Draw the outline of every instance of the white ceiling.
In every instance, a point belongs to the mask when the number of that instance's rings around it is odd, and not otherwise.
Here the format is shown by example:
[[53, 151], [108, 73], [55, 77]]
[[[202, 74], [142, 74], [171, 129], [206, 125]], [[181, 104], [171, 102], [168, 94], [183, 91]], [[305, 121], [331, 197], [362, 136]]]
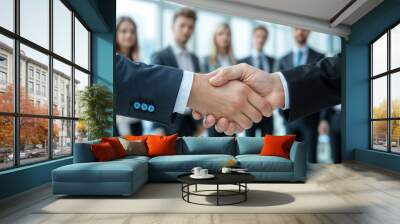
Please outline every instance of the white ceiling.
[[384, 0], [171, 0], [177, 3], [198, 8], [224, 13], [232, 15], [243, 16], [269, 22], [290, 26], [304, 27], [315, 31], [347, 37], [350, 33], [352, 25], [363, 16], [382, 2]]
[[268, 9], [273, 9], [278, 11], [282, 11], [303, 16], [314, 18], [321, 19], [328, 21], [338, 12], [352, 0], [249, 0], [225, 0], [229, 2], [242, 4], [257, 7]]

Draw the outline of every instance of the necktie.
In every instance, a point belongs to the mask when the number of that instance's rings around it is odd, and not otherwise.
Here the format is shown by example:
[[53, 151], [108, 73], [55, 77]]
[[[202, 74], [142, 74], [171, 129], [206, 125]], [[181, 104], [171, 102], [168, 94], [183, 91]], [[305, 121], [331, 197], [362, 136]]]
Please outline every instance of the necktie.
[[298, 51], [297, 55], [296, 60], [295, 66], [298, 66], [302, 64], [303, 54], [303, 52], [302, 51]]
[[258, 58], [258, 67], [260, 70], [264, 70], [263, 58], [262, 55], [259, 55]]

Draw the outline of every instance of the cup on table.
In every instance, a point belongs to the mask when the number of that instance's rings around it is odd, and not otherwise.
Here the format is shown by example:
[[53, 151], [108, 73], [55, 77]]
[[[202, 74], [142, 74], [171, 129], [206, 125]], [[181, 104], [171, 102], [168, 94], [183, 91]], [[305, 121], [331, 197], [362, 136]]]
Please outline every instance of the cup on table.
[[208, 169], [201, 169], [200, 172], [200, 176], [207, 176], [208, 174]]
[[202, 167], [196, 167], [192, 168], [191, 172], [195, 175], [197, 176], [201, 175], [201, 173]]

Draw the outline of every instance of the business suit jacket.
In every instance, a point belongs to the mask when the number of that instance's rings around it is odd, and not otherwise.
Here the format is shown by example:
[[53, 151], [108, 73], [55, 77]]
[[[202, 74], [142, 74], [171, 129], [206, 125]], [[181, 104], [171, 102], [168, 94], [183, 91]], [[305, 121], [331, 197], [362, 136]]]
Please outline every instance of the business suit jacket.
[[[177, 68], [179, 68], [177, 61], [171, 46], [169, 46], [155, 53], [151, 56], [151, 64], [162, 65], [169, 66]], [[190, 54], [190, 55], [194, 69], [195, 70], [191, 72], [200, 72], [200, 67], [199, 60], [197, 56], [191, 53]]]
[[176, 115], [173, 111], [183, 75], [183, 71], [172, 67], [153, 65], [147, 65], [139, 62], [135, 62], [127, 59], [123, 56], [117, 53], [116, 58], [116, 113], [120, 115], [158, 122], [167, 125], [171, 124], [174, 120]]
[[[197, 130], [198, 122], [193, 119], [191, 115], [183, 114], [185, 115], [177, 115], [173, 123], [167, 126], [158, 124], [153, 124], [153, 128], [160, 128], [164, 130], [166, 134], [172, 134], [176, 133], [180, 136], [193, 136]], [[171, 46], [169, 46], [153, 54], [151, 58], [151, 64], [170, 66], [171, 67], [179, 68], [175, 55]], [[199, 60], [197, 56], [191, 53], [190, 54], [191, 58], [194, 71], [191, 72], [200, 72]]]
[[341, 103], [341, 71], [342, 58], [340, 56], [325, 58], [316, 63], [308, 65], [300, 66], [290, 70], [282, 71], [282, 73], [286, 79], [288, 85], [290, 102], [290, 109], [285, 112], [289, 121], [297, 119], [313, 113], [322, 109], [336, 105]]
[[[283, 71], [292, 69], [294, 67], [293, 56], [293, 52], [291, 52], [282, 58], [281, 58], [278, 64], [278, 70]], [[306, 64], [312, 64], [317, 62], [324, 58], [323, 54], [319, 53], [311, 48], [309, 48], [308, 51], [308, 55], [307, 59]], [[304, 122], [313, 123], [314, 121], [319, 119], [319, 116], [318, 111], [313, 111], [316, 113], [312, 114], [307, 114], [311, 116], [307, 117], [303, 117], [302, 119], [295, 121], [298, 123]], [[310, 85], [309, 87], [310, 88], [302, 90], [305, 91], [303, 92], [310, 91], [312, 87]], [[302, 92], [298, 92], [299, 96], [300, 95], [307, 94]]]

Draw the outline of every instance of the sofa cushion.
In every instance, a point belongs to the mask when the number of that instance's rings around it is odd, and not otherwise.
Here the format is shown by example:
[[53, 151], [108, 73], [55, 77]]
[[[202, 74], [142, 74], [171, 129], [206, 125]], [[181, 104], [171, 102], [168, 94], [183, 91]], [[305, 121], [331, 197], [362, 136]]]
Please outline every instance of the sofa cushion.
[[293, 143], [295, 141], [296, 135], [275, 136], [271, 135], [265, 135], [264, 138], [264, 145], [260, 153], [260, 155], [265, 156], [277, 156], [282, 157], [288, 159], [290, 159], [290, 150]]
[[101, 162], [113, 160], [119, 158], [116, 154], [116, 153], [111, 144], [107, 142], [103, 142], [98, 144], [93, 144], [91, 145], [91, 149], [96, 159], [96, 161], [100, 161]]
[[177, 134], [172, 134], [174, 135], [164, 136], [157, 136], [159, 135], [148, 136], [147, 140], [146, 141], [148, 149], [148, 156], [153, 157], [158, 156], [171, 155], [175, 155], [176, 153], [176, 146]]
[[210, 170], [211, 171], [218, 171], [226, 164], [229, 159], [236, 159], [230, 155], [224, 155], [210, 154], [208, 155], [184, 155], [164, 156], [154, 157], [149, 160], [149, 170], [154, 172], [155, 171], [161, 171], [166, 172], [170, 171], [181, 172], [190, 172], [193, 167], [202, 167]]
[[117, 158], [121, 158], [126, 156], [127, 155], [125, 150], [123, 146], [119, 140], [118, 137], [104, 137], [102, 138], [101, 139], [102, 143], [104, 142], [108, 142], [112, 147], [114, 151]]
[[193, 155], [210, 154], [219, 154], [234, 155], [235, 151], [235, 142], [233, 137], [183, 137], [178, 140], [177, 149], [178, 149], [177, 154]]
[[238, 161], [241, 168], [247, 168], [249, 172], [292, 172], [293, 170], [293, 165], [292, 161], [281, 157], [273, 156], [248, 155], [239, 155], [235, 157]]
[[[132, 176], [136, 173], [143, 172], [147, 172], [147, 164], [145, 160], [137, 159], [123, 159], [106, 162], [102, 162], [80, 163], [72, 164], [57, 168], [58, 169], [53, 170], [53, 181], [64, 182], [128, 182], [132, 181]], [[147, 173], [142, 173], [147, 176]]]
[[126, 150], [126, 155], [138, 155], [143, 156], [147, 155], [147, 150], [145, 142], [144, 142], [140, 140], [129, 140], [119, 137], [118, 138], [124, 148], [125, 152]]
[[237, 144], [236, 151], [236, 155], [253, 154], [258, 154], [260, 153], [264, 143], [262, 137], [238, 137], [236, 138]]

